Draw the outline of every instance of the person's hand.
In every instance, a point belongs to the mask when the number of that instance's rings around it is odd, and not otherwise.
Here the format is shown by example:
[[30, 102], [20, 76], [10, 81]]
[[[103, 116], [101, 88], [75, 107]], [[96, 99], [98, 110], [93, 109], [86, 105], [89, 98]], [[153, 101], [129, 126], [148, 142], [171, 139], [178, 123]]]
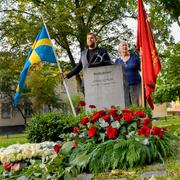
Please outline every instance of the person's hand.
[[61, 78], [63, 79], [67, 79], [67, 75], [63, 73], [60, 73]]

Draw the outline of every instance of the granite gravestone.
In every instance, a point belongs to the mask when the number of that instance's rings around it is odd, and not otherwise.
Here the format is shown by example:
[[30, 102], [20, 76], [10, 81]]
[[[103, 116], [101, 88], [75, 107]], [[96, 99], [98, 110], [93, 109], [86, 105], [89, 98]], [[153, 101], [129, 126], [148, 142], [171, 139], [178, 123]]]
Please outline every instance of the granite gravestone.
[[88, 111], [90, 110], [89, 105], [96, 105], [97, 109], [105, 108], [105, 107], [110, 109], [111, 105], [119, 106], [122, 108], [124, 108], [130, 105], [129, 94], [129, 90], [128, 85], [127, 78], [124, 72], [122, 65], [111, 65], [109, 66], [105, 66], [90, 68], [85, 69], [84, 74], [84, 84], [85, 92], [86, 110]]

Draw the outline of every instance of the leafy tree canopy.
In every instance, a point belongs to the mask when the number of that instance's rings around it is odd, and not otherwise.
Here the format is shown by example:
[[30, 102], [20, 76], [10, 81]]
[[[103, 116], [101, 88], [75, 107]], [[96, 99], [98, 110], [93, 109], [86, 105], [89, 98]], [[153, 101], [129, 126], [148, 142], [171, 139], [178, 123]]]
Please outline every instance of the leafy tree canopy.
[[161, 73], [158, 79], [157, 83], [157, 87], [155, 95], [155, 98], [156, 102], [168, 102], [175, 101], [179, 99], [180, 99], [180, 43], [178, 43], [170, 47], [169, 48], [169, 49], [164, 51], [162, 54], [162, 58], [163, 60]]
[[[86, 34], [90, 31], [95, 32], [98, 36], [98, 43], [102, 46], [106, 47], [112, 55], [117, 55], [117, 51], [115, 48], [121, 39], [126, 39], [131, 43], [135, 36], [129, 28], [127, 22], [128, 18], [133, 19], [137, 19], [137, 2], [133, 1], [115, 0], [98, 0], [100, 1], [92, 0], [55, 0], [51, 1], [47, 0], [7, 0], [9, 1], [2, 0], [0, 3], [0, 12], [4, 18], [0, 18], [0, 37], [2, 44], [2, 48], [7, 50], [11, 54], [15, 54], [13, 59], [23, 64], [26, 58], [27, 53], [42, 25], [42, 15], [47, 24], [49, 32], [57, 47], [61, 50], [59, 58], [63, 55], [70, 60], [71, 65], [75, 67], [75, 61], [79, 56], [80, 52], [86, 48]], [[174, 42], [173, 38], [170, 34], [170, 29], [171, 25], [174, 21], [178, 20], [179, 16], [177, 9], [179, 6], [178, 0], [174, 1], [170, 3], [164, 0], [144, 0], [144, 4], [147, 4], [146, 8], [153, 30], [159, 51], [162, 52]], [[12, 70], [12, 74], [20, 73], [19, 67]], [[11, 81], [13, 87], [17, 85], [16, 81]], [[165, 53], [165, 57], [171, 54]], [[80, 77], [77, 78], [80, 82]], [[8, 70], [4, 73], [7, 74]], [[167, 59], [171, 57], [166, 57]]]

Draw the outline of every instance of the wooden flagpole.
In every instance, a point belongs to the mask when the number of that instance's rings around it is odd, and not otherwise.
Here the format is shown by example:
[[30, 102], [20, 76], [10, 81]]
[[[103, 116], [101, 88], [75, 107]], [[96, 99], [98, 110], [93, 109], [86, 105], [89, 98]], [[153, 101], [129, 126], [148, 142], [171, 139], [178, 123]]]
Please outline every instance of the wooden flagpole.
[[[62, 74], [62, 69], [60, 65], [59, 60], [58, 61], [57, 56], [53, 46], [52, 41], [51, 43], [52, 45], [52, 49], [55, 55], [56, 60], [58, 67], [60, 73], [63, 81], [63, 84], [64, 86], [69, 100], [73, 114], [76, 118], [76, 115], [77, 117], [75, 109], [73, 105], [69, 91], [65, 80]], [[48, 36], [50, 40], [51, 41], [50, 35], [49, 34], [48, 30], [44, 21], [44, 19], [42, 16], [43, 23], [47, 32]]]
[[144, 78], [143, 74], [144, 76], [143, 72], [142, 59], [142, 48], [140, 48], [140, 56], [141, 70], [141, 103], [142, 107], [145, 107], [145, 98], [144, 85]]

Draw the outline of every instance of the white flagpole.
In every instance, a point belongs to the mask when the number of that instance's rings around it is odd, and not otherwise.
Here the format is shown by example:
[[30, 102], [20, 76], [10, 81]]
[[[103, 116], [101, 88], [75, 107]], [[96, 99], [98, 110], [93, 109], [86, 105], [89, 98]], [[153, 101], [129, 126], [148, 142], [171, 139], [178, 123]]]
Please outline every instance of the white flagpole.
[[71, 99], [68, 88], [65, 81], [64, 77], [62, 75], [62, 69], [59, 62], [57, 58], [57, 56], [54, 49], [50, 36], [45, 23], [43, 17], [42, 20], [43, 18], [43, 23], [47, 32], [48, 35], [51, 42], [53, 51], [55, 55], [56, 60], [58, 67], [59, 70], [63, 81], [63, 84], [64, 86], [69, 100], [73, 114], [76, 118], [76, 115], [77, 117], [76, 112]]

